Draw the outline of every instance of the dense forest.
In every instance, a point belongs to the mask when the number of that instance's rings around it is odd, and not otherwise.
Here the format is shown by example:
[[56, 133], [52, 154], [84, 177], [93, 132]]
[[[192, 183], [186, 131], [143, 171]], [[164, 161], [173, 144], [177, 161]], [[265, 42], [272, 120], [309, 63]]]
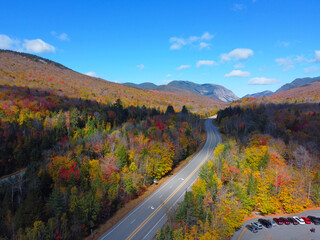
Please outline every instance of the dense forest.
[[200, 129], [201, 122], [199, 116], [191, 113], [184, 106], [179, 113], [170, 104], [164, 112], [159, 109], [133, 106], [124, 107], [120, 99], [109, 105], [84, 99], [55, 95], [44, 90], [32, 89], [27, 87], [1, 86], [0, 97], [0, 175], [4, 176], [17, 170], [24, 169], [23, 174], [18, 174], [8, 180], [3, 177], [0, 183], [0, 239], [75, 239], [89, 234], [91, 229], [107, 219], [125, 203], [142, 193], [146, 187], [170, 172], [177, 164], [195, 151], [202, 140]]
[[157, 240], [172, 239], [229, 239], [237, 227], [241, 226], [244, 218], [254, 212], [258, 212], [264, 215], [274, 213], [293, 213], [314, 206], [320, 206], [320, 164], [319, 160], [320, 154], [319, 150], [320, 134], [320, 104], [307, 104], [242, 104], [219, 111], [217, 119], [217, 123], [225, 138], [223, 144], [219, 144], [214, 152], [215, 156], [200, 169], [199, 178], [192, 187], [192, 191], [186, 192], [184, 200], [177, 208], [175, 213], [169, 213], [169, 221], [166, 226], [158, 232]]

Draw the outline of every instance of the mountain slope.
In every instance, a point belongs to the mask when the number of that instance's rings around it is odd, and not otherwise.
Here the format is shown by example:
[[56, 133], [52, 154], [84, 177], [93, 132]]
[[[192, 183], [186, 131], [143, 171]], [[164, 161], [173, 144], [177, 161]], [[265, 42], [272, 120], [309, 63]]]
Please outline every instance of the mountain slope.
[[282, 101], [291, 102], [319, 102], [320, 100], [320, 79], [319, 81], [315, 81], [298, 87], [295, 87], [291, 89], [285, 91], [277, 92], [269, 97], [272, 101], [276, 100], [278, 102], [282, 100]]
[[184, 105], [193, 112], [205, 114], [225, 104], [206, 97], [193, 95], [195, 96], [177, 94], [168, 92], [152, 91], [134, 88], [120, 84], [111, 82], [98, 78], [91, 77], [71, 70], [59, 64], [43, 58], [33, 55], [3, 50], [0, 50], [0, 85], [29, 87], [28, 88], [43, 90], [59, 96], [65, 96], [71, 98], [78, 98], [96, 101], [100, 103], [110, 104], [115, 102], [118, 98], [122, 100], [124, 106], [140, 106], [144, 105], [151, 107], [159, 108], [164, 111], [168, 105], [172, 105], [176, 110], [180, 111]]
[[153, 83], [149, 82], [141, 83], [142, 84], [137, 84], [128, 82], [123, 84], [131, 87], [132, 87], [148, 90], [153, 90], [158, 86]]
[[269, 96], [273, 94], [273, 92], [269, 90], [265, 90], [267, 91], [264, 91], [252, 94], [248, 94], [241, 98], [245, 98], [250, 97], [256, 98], [264, 96]]
[[125, 85], [143, 89], [149, 89], [161, 91], [170, 92], [178, 94], [181, 94], [181, 90], [184, 90], [182, 94], [187, 94], [187, 90], [189, 95], [191, 91], [194, 94], [205, 96], [214, 100], [218, 101], [227, 102], [231, 102], [235, 100], [239, 99], [233, 92], [229, 90], [222, 86], [214, 84], [198, 84], [188, 81], [180, 81], [176, 80], [171, 82], [166, 85], [160, 85], [158, 86], [152, 83], [145, 83], [139, 84], [129, 83], [125, 83]]
[[284, 85], [277, 90], [276, 93], [281, 92], [294, 88], [307, 84], [312, 82], [319, 81], [320, 81], [320, 75], [319, 77], [309, 78], [298, 78], [293, 81], [290, 83]]
[[177, 88], [183, 89], [202, 95], [206, 96], [210, 98], [218, 101], [229, 102], [239, 99], [231, 90], [229, 90], [222, 86], [214, 84], [197, 84], [192, 82], [186, 81], [172, 81], [167, 85]]

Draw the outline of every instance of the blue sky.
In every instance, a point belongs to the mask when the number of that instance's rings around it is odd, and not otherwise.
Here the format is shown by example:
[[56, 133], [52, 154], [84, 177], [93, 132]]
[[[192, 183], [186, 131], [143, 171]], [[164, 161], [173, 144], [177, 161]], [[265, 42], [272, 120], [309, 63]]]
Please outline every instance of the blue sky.
[[2, 1], [0, 12], [0, 48], [28, 52], [56, 61], [78, 72], [91, 74], [113, 82], [131, 82], [140, 83], [148, 81], [157, 84], [165, 84], [172, 80], [187, 80], [199, 83], [219, 84], [228, 88], [240, 97], [248, 93], [253, 93], [269, 89], [274, 91], [282, 85], [300, 77], [320, 76], [320, 0], [295, 1], [281, 0], [257, 0], [237, 1], [221, 0], [195, 1], [191, 0], [179, 1], [168, 0], [156, 1], [149, 0], [143, 1], [130, 0], [126, 1], [72, 1], [17, 1]]

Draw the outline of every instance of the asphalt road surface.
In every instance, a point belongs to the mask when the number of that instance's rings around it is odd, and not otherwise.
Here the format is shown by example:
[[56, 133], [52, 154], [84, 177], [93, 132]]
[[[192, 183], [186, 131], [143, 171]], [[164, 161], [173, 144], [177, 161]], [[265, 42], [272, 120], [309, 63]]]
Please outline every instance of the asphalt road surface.
[[[313, 223], [309, 224], [299, 225], [278, 225], [274, 227], [268, 229], [263, 226], [263, 229], [258, 231], [258, 233], [254, 233], [245, 228], [246, 225], [258, 220], [258, 218], [252, 220], [246, 221], [242, 226], [240, 230], [235, 232], [230, 240], [320, 240], [320, 225], [314, 225]], [[320, 210], [309, 210], [311, 211], [306, 211], [302, 213], [294, 215], [283, 215], [283, 217], [296, 216], [301, 216], [306, 217], [310, 215], [320, 217]], [[311, 228], [316, 228], [314, 233], [310, 231]], [[271, 219], [274, 217], [267, 217], [264, 219]]]
[[216, 128], [212, 123], [212, 119], [208, 119], [205, 123], [207, 134], [207, 138], [204, 146], [188, 164], [176, 174], [173, 176], [155, 192], [123, 218], [120, 222], [100, 237], [101, 240], [129, 240], [133, 239], [138, 240], [144, 240], [153, 239], [159, 229], [166, 223], [167, 219], [166, 213], [172, 209], [177, 203], [182, 201], [185, 193], [197, 178], [200, 167], [209, 159], [213, 156], [213, 152], [218, 143], [222, 141], [221, 137]]

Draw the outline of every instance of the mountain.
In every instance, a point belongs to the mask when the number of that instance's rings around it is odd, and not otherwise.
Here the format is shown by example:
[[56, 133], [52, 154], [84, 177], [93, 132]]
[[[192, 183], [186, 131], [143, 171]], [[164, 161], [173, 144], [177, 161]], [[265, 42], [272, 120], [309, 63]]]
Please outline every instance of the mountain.
[[169, 86], [181, 89], [183, 89], [202, 95], [218, 101], [229, 102], [239, 99], [232, 91], [222, 86], [214, 84], [197, 84], [192, 82], [186, 81], [173, 81], [168, 84], [168, 86]]
[[293, 81], [290, 83], [284, 85], [277, 90], [276, 93], [281, 92], [294, 88], [310, 83], [316, 81], [320, 81], [320, 75], [319, 77], [309, 78], [298, 78]]
[[311, 82], [298, 87], [295, 87], [288, 90], [284, 91], [277, 92], [272, 95], [268, 97], [271, 101], [275, 102], [274, 101], [278, 102], [283, 101], [296, 103], [301, 102], [319, 102], [320, 100], [320, 79], [317, 81]]
[[[224, 103], [213, 100], [207, 97], [194, 94], [189, 94], [150, 90], [139, 89], [120, 84], [107, 81], [103, 79], [88, 76], [72, 70], [58, 63], [34, 55], [5, 50], [0, 50], [0, 92], [7, 87], [23, 87], [34, 91], [45, 92], [50, 95], [71, 98], [94, 101], [104, 104], [111, 104], [120, 98], [125, 107], [131, 106], [140, 106], [144, 105], [151, 108], [158, 108], [164, 111], [168, 105], [172, 105], [176, 111], [180, 111], [185, 104], [190, 111], [201, 114], [205, 114], [214, 111], [215, 109], [225, 105]], [[49, 100], [54, 102], [54, 99]]]
[[150, 90], [154, 89], [158, 86], [156, 84], [149, 82], [144, 82], [146, 83], [137, 84], [128, 82], [123, 84], [131, 87], [133, 87], [143, 89]]
[[213, 84], [198, 84], [188, 81], [180, 81], [176, 80], [171, 82], [166, 85], [160, 85], [158, 86], [152, 83], [145, 83], [139, 84], [129, 83], [125, 83], [125, 85], [138, 88], [145, 89], [149, 89], [161, 91], [170, 92], [178, 94], [184, 89], [184, 94], [188, 94], [186, 91], [196, 94], [208, 97], [217, 101], [227, 102], [231, 102], [235, 100], [239, 99], [233, 92], [229, 90], [222, 86]]
[[246, 98], [251, 97], [256, 98], [264, 96], [269, 96], [273, 94], [273, 92], [269, 90], [267, 90], [265, 91], [252, 94], [248, 94], [241, 98]]

